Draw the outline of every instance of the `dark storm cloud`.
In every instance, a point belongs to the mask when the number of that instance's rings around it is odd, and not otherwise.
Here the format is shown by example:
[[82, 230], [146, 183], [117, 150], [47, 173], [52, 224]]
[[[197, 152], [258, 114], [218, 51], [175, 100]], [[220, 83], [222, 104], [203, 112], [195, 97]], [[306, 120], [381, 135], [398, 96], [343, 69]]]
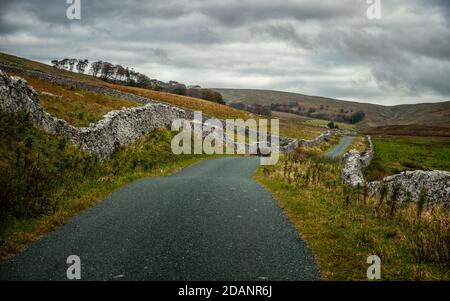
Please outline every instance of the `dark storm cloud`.
[[450, 99], [450, 2], [446, 0], [382, 0], [382, 20], [371, 21], [366, 18], [366, 0], [321, 1], [311, 0], [280, 1], [234, 0], [184, 0], [146, 1], [130, 0], [114, 1], [98, 0], [92, 1], [82, 0], [82, 20], [71, 21], [66, 18], [66, 0], [0, 0], [0, 50], [45, 62], [61, 57], [85, 57], [91, 59], [101, 59], [134, 67], [139, 71], [164, 80], [174, 80], [207, 86], [217, 86], [278, 89], [332, 97], [392, 104], [400, 102], [438, 101]]

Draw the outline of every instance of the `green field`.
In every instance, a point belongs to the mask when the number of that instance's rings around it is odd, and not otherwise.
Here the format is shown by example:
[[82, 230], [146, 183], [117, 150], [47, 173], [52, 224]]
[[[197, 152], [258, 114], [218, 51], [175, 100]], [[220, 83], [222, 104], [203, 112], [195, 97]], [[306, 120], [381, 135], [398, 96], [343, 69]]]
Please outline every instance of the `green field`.
[[[318, 119], [312, 119], [302, 122], [305, 124], [315, 126], [323, 126], [328, 125], [330, 121], [326, 120]], [[339, 122], [335, 122], [333, 123], [341, 129], [348, 130], [355, 130], [355, 125]]]
[[406, 170], [450, 170], [450, 138], [428, 137], [402, 137], [373, 137], [373, 141], [375, 150], [375, 155], [371, 164], [366, 171], [366, 176], [368, 180], [379, 180], [386, 176], [396, 174]]

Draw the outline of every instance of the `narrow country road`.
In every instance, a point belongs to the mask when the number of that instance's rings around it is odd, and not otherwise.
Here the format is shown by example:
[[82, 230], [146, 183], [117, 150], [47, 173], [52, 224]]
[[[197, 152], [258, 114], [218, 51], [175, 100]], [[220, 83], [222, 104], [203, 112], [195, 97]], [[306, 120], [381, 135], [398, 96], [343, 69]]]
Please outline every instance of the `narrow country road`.
[[343, 155], [347, 149], [351, 144], [355, 137], [351, 136], [343, 136], [340, 140], [338, 144], [332, 149], [326, 153], [325, 154], [324, 156], [334, 158], [339, 157]]
[[66, 271], [69, 266], [66, 262], [68, 255], [78, 255], [81, 260], [81, 280], [319, 280], [320, 276], [311, 253], [269, 193], [251, 178], [259, 163], [259, 157], [228, 157], [207, 161], [191, 167], [173, 176], [141, 180], [124, 187], [97, 205], [76, 216], [66, 224], [29, 247], [11, 260], [0, 266], [0, 280], [66, 280]]

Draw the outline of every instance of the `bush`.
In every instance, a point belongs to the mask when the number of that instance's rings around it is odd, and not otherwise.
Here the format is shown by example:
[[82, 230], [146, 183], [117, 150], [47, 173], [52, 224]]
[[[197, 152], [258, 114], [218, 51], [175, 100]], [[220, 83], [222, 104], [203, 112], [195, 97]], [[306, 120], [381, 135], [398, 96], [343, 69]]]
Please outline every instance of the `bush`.
[[355, 124], [363, 120], [365, 116], [365, 113], [363, 111], [359, 111], [354, 113], [348, 118], [348, 122], [352, 124]]

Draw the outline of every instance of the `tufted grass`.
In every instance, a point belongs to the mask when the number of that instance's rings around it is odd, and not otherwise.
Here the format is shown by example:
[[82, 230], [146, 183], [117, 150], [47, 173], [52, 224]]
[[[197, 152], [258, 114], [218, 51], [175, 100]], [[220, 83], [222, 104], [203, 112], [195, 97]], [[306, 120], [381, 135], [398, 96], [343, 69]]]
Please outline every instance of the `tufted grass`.
[[417, 203], [407, 203], [396, 208], [395, 214], [391, 216], [391, 208], [388, 201], [384, 201], [381, 205], [379, 200], [371, 196], [364, 197], [364, 190], [348, 190], [341, 184], [339, 160], [325, 159], [320, 156], [328, 147], [324, 146], [319, 149], [310, 149], [294, 156], [282, 157], [279, 163], [272, 167], [260, 167], [254, 177], [260, 183], [272, 194], [312, 251], [315, 256], [324, 280], [367, 280], [366, 271], [369, 266], [366, 262], [368, 255], [378, 255], [381, 259], [381, 268], [382, 280], [450, 280], [450, 214], [438, 206], [419, 211]]
[[[28, 77], [21, 76], [39, 93], [39, 102], [47, 112], [54, 116], [64, 120], [77, 127], [85, 127], [92, 123], [96, 123], [103, 118], [104, 115], [110, 111], [124, 108], [140, 106], [138, 103], [100, 94], [80, 89], [72, 89], [48, 82]], [[45, 92], [52, 94], [53, 95], [46, 94]]]
[[368, 142], [366, 136], [357, 136], [352, 142], [352, 144], [348, 147], [347, 151], [354, 149], [358, 151], [361, 155], [368, 150], [369, 147]]

